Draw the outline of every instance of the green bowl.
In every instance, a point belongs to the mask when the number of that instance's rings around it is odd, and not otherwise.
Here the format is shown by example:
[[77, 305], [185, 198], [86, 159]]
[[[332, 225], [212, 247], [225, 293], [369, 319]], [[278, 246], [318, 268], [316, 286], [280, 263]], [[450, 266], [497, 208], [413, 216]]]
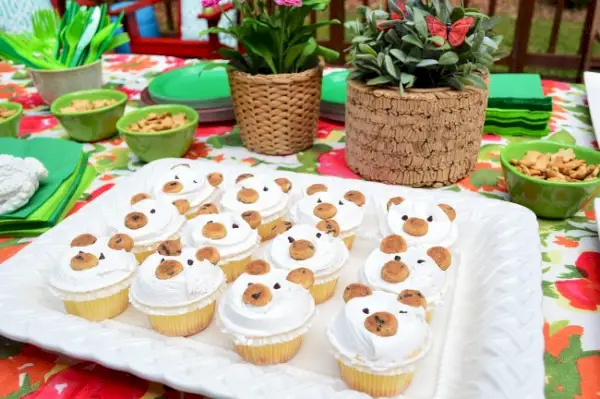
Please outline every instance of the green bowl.
[[0, 108], [5, 108], [9, 110], [17, 110], [17, 112], [8, 118], [4, 120], [0, 121], [0, 137], [17, 137], [18, 135], [20, 122], [22, 117], [23, 109], [22, 105], [18, 103], [6, 102], [0, 102]]
[[[72, 139], [82, 142], [93, 142], [109, 138], [117, 133], [117, 121], [121, 118], [124, 113], [127, 101], [127, 95], [121, 91], [106, 89], [95, 89], [75, 92], [66, 94], [61, 96], [54, 101], [51, 106], [51, 112], [55, 115]], [[75, 113], [63, 113], [61, 109], [71, 105], [72, 100], [83, 100], [85, 99], [89, 100], [114, 99], [118, 102], [107, 107], [94, 110]]]
[[510, 159], [521, 159], [527, 151], [533, 150], [544, 153], [556, 153], [562, 148], [572, 148], [577, 158], [585, 160], [587, 164], [600, 164], [600, 152], [591, 149], [573, 145], [562, 144], [549, 141], [528, 141], [530, 142], [513, 143], [504, 148], [501, 153], [501, 162], [503, 171], [512, 201], [531, 209], [538, 217], [550, 219], [564, 219], [573, 216], [588, 199], [595, 198], [600, 192], [600, 179], [580, 182], [556, 182], [537, 179], [527, 176], [520, 172], [510, 163]]
[[[117, 128], [123, 136], [130, 149], [143, 161], [148, 162], [163, 158], [180, 157], [186, 153], [192, 144], [198, 124], [198, 114], [193, 108], [183, 105], [157, 105], [143, 108], [133, 111], [127, 114], [120, 119], [117, 124]], [[185, 113], [189, 122], [185, 125], [174, 129], [157, 132], [133, 132], [127, 129], [130, 125], [143, 119], [150, 113], [164, 113], [162, 112], [181, 113]]]

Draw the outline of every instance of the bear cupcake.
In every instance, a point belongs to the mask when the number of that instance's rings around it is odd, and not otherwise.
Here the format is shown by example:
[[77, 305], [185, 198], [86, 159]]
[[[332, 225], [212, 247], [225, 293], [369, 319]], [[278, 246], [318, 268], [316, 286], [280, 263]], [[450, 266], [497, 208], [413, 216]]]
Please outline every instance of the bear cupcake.
[[425, 318], [425, 300], [418, 290], [407, 292], [400, 296], [381, 291], [373, 291], [368, 287], [361, 284], [351, 284], [344, 291], [345, 305], [328, 329], [327, 335], [340, 369], [342, 379], [353, 389], [364, 392], [375, 397], [388, 396], [395, 396], [405, 391], [411, 383], [417, 362], [428, 352], [430, 345], [430, 330]]
[[246, 273], [242, 274], [229, 288], [219, 303], [218, 314], [223, 331], [232, 337], [234, 348], [243, 359], [251, 363], [261, 365], [287, 362], [298, 352], [304, 335], [309, 329], [316, 312], [315, 304], [309, 290], [314, 282], [314, 276], [310, 270], [302, 268], [288, 272], [272, 269], [265, 260], [255, 260], [246, 265]]
[[162, 242], [159, 246], [157, 252], [146, 259], [139, 269], [131, 287], [130, 300], [133, 306], [148, 316], [152, 328], [163, 335], [172, 336], [187, 336], [195, 334], [205, 329], [213, 319], [217, 296], [223, 291], [226, 285], [225, 276], [220, 268], [207, 260], [199, 260], [195, 249], [189, 248], [182, 248], [178, 240]]
[[389, 235], [382, 240], [379, 247], [373, 250], [366, 260], [361, 270], [361, 280], [373, 289], [389, 292], [397, 295], [408, 289], [420, 290], [427, 299], [427, 320], [430, 320], [434, 310], [443, 303], [443, 297], [447, 289], [447, 270], [451, 267], [453, 260], [451, 253], [448, 249], [440, 246], [432, 247], [418, 246], [408, 247], [404, 239], [397, 235]]
[[242, 174], [236, 178], [234, 185], [226, 189], [221, 200], [221, 204], [225, 210], [235, 213], [239, 213], [249, 223], [252, 228], [257, 228], [258, 233], [263, 241], [271, 239], [280, 233], [285, 231], [291, 227], [291, 223], [285, 220], [289, 199], [289, 193], [292, 187], [291, 182], [286, 178], [269, 179], [256, 177], [251, 174]]
[[166, 240], [171, 240], [180, 239], [181, 231], [186, 219], [179, 211], [177, 207], [170, 202], [163, 199], [157, 199], [145, 198], [139, 193], [131, 199], [131, 206], [111, 220], [109, 224], [111, 233], [123, 233], [131, 237], [135, 243], [135, 245], [132, 250], [140, 264], [150, 255], [154, 253], [159, 243]]
[[215, 262], [221, 267], [225, 274], [228, 282], [233, 282], [244, 270], [245, 265], [250, 261], [253, 253], [260, 245], [260, 238], [256, 230], [251, 227], [240, 215], [229, 212], [218, 214], [210, 214], [200, 215], [188, 223], [184, 230], [183, 240], [185, 244], [202, 251], [208, 259]]
[[325, 233], [310, 225], [295, 225], [291, 229], [275, 238], [270, 246], [266, 255], [266, 260], [270, 262], [273, 267], [288, 272], [294, 269], [302, 267], [309, 269], [313, 272], [315, 279], [314, 285], [309, 289], [317, 305], [329, 299], [333, 295], [341, 269], [349, 257], [348, 249], [342, 239], [331, 234]]
[[350, 190], [343, 192], [337, 192], [331, 191], [325, 184], [313, 184], [305, 190], [305, 197], [300, 200], [291, 210], [292, 221], [297, 224], [309, 224], [315, 226], [321, 231], [340, 236], [344, 241], [349, 250], [352, 248], [355, 235], [363, 220], [364, 214], [364, 207], [366, 203], [366, 197], [362, 192], [355, 190]]
[[394, 234], [402, 236], [409, 245], [432, 245], [451, 246], [457, 238], [456, 218], [458, 213], [450, 205], [423, 199], [414, 200], [397, 196], [388, 200], [380, 205], [380, 229], [383, 236]]
[[128, 306], [128, 292], [138, 263], [131, 251], [133, 247], [133, 240], [129, 237], [121, 234], [111, 237], [97, 237], [89, 232], [74, 237], [69, 246], [48, 276], [48, 282], [52, 293], [63, 301], [65, 309], [68, 313], [93, 321], [105, 320], [116, 316], [123, 312]]
[[172, 167], [165, 173], [158, 177], [154, 195], [155, 198], [162, 197], [176, 205], [182, 214], [184, 214], [189, 220], [195, 217], [201, 212], [201, 206], [205, 204], [216, 204], [218, 197], [218, 186], [223, 182], [223, 176], [217, 172], [206, 175], [198, 171], [188, 163], [182, 163]]

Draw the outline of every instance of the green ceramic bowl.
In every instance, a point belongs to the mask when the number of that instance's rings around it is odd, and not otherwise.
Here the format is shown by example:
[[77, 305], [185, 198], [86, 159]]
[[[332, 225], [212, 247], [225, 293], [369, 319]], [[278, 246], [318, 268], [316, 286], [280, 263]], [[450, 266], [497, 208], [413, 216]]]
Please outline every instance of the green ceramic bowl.
[[[116, 123], [124, 113], [128, 96], [124, 93], [116, 90], [101, 89], [74, 92], [61, 96], [54, 101], [51, 106], [51, 111], [57, 118], [72, 139], [82, 142], [93, 142], [109, 138], [117, 133]], [[71, 105], [72, 100], [83, 100], [85, 99], [89, 100], [114, 99], [118, 102], [107, 107], [89, 111], [74, 113], [65, 113], [60, 110]]]
[[6, 102], [0, 102], [0, 108], [4, 108], [10, 110], [16, 110], [17, 112], [11, 116], [4, 120], [0, 120], [0, 137], [17, 137], [19, 129], [20, 122], [22, 117], [23, 109], [22, 105], [18, 103]]
[[[183, 105], [157, 105], [143, 108], [133, 111], [127, 114], [120, 119], [117, 124], [117, 128], [123, 136], [130, 149], [142, 160], [146, 162], [150, 162], [161, 158], [180, 157], [186, 153], [191, 146], [198, 124], [198, 114], [193, 108]], [[158, 132], [152, 132], [148, 133], [140, 132], [133, 132], [127, 129], [130, 125], [143, 119], [150, 113], [162, 113], [165, 112], [170, 112], [174, 114], [182, 112], [186, 114], [189, 123], [179, 128]]]
[[510, 159], [521, 159], [527, 151], [533, 150], [545, 153], [556, 153], [562, 148], [572, 148], [578, 159], [583, 159], [589, 164], [600, 164], [600, 152], [591, 149], [573, 145], [562, 144], [549, 141], [528, 141], [530, 142], [513, 143], [504, 148], [501, 153], [501, 163], [511, 197], [513, 202], [524, 206], [532, 210], [538, 217], [552, 219], [564, 219], [573, 216], [587, 200], [600, 194], [600, 179], [581, 182], [558, 182], [535, 179], [520, 172], [510, 164]]

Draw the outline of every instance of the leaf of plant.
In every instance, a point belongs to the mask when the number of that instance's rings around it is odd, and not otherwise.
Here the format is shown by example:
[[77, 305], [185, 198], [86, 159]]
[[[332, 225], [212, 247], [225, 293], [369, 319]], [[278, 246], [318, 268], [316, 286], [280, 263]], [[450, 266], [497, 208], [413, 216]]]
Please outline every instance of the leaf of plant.
[[388, 75], [384, 75], [371, 79], [367, 80], [367, 85], [372, 86], [386, 85], [387, 84], [393, 81], [392, 77]]
[[399, 75], [396, 70], [392, 57], [389, 55], [385, 55], [385, 67], [388, 73], [388, 74], [397, 79], [399, 78]]
[[440, 36], [432, 36], [427, 39], [428, 41], [436, 44], [440, 46], [441, 46], [445, 43], [445, 39], [444, 39]]
[[401, 50], [395, 48], [390, 50], [390, 54], [403, 63], [405, 63], [407, 59], [407, 55]]
[[255, 54], [253, 55], [262, 57], [271, 70], [273, 74], [277, 74], [278, 72], [273, 60], [273, 51], [267, 47], [268, 46], [262, 41], [260, 37], [252, 35], [253, 36], [247, 35], [249, 36], [244, 37], [243, 44], [247, 51]]
[[365, 74], [361, 71], [357, 70], [353, 70], [349, 73], [348, 78], [350, 80], [362, 80], [362, 78], [364, 75]]
[[451, 21], [454, 22], [455, 22], [464, 17], [465, 14], [463, 9], [459, 7], [452, 9], [451, 17]]
[[427, 37], [428, 35], [428, 30], [427, 25], [425, 21], [423, 12], [419, 9], [415, 8], [413, 8], [413, 16], [414, 20], [415, 28], [421, 37]]
[[441, 11], [442, 5], [440, 2], [440, 0], [433, 0], [432, 3], [433, 6], [435, 10], [435, 14], [438, 16], [442, 15], [441, 14]]
[[354, 57], [358, 60], [370, 60], [375, 62], [376, 64], [377, 60], [377, 57], [371, 54], [358, 54]]
[[484, 52], [480, 52], [475, 55], [477, 62], [481, 64], [485, 67], [486, 67], [493, 64], [494, 60], [493, 60], [492, 56]]
[[420, 48], [423, 48], [423, 45], [419, 39], [415, 36], [411, 34], [407, 34], [407, 35], [402, 36], [401, 40], [407, 43], [412, 44]]
[[[246, 61], [242, 54], [238, 51], [233, 49], [223, 47], [218, 50], [218, 52], [223, 58], [231, 60], [235, 60], [242, 64], [243, 65], [247, 65]], [[203, 68], [204, 71], [207, 68]]]
[[377, 63], [380, 68], [383, 68], [384, 64], [384, 58], [385, 58], [383, 53], [379, 53], [377, 56]]
[[409, 52], [406, 59], [406, 63], [417, 63], [421, 60], [422, 56], [422, 52], [419, 48], [415, 47], [413, 47]]
[[336, 61], [339, 57], [340, 53], [336, 51], [320, 45], [317, 48], [317, 54], [322, 57], [327, 62], [332, 62]]
[[483, 44], [495, 50], [499, 49], [498, 48], [498, 45], [492, 38], [485, 36], [483, 39]]
[[398, 87], [398, 94], [401, 96], [403, 96], [404, 92], [404, 88], [402, 83], [400, 83]]
[[457, 90], [464, 90], [464, 84], [460, 82], [457, 78], [453, 77], [449, 77], [442, 82], [444, 85], [448, 86]]
[[401, 72], [400, 80], [402, 84], [408, 87], [412, 87], [412, 86], [416, 80], [416, 76], [412, 74], [403, 72], [402, 74]]
[[306, 45], [300, 55], [297, 61], [296, 65], [296, 69], [299, 70], [303, 69], [304, 65], [309, 57], [313, 55], [316, 51], [318, 47], [318, 45], [315, 39], [311, 38], [312, 39], [309, 39]]
[[458, 55], [454, 52], [453, 51], [450, 51], [443, 53], [438, 60], [439, 65], [452, 65], [456, 64], [459, 60], [459, 59]]
[[354, 36], [351, 42], [354, 43], [365, 43], [371, 40], [371, 38], [366, 36]]
[[289, 47], [285, 52], [284, 64], [286, 70], [291, 70], [293, 67], [296, 60], [300, 55], [304, 49], [306, 45], [307, 44], [301, 43], [303, 44], [299, 44]]
[[363, 43], [359, 43], [358, 46], [359, 50], [364, 53], [369, 54], [373, 54], [371, 55], [377, 56], [377, 52], [371, 47], [368, 45]]
[[488, 87], [487, 84], [483, 78], [477, 74], [472, 74], [465, 76], [473, 85], [477, 87], [482, 89], [486, 89]]
[[487, 31], [491, 30], [492, 29], [497, 25], [498, 21], [498, 19], [494, 17], [491, 18], [485, 19], [484, 18], [481, 22], [480, 29]]
[[400, 44], [400, 38], [398, 34], [395, 30], [396, 29], [388, 29], [384, 35], [384, 36], [387, 42], [391, 44], [398, 45]]
[[418, 62], [416, 66], [419, 67], [426, 67], [433, 66], [438, 64], [438, 61], [434, 59], [424, 59], [419, 62]]

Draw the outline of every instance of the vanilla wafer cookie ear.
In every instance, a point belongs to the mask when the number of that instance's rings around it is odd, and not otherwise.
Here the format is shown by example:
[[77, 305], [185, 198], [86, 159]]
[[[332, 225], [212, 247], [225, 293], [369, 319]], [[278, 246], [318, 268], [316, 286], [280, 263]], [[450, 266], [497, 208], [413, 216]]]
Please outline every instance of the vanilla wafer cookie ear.
[[289, 272], [287, 276], [287, 280], [300, 285], [307, 289], [309, 289], [313, 286], [315, 281], [313, 272], [309, 269], [305, 268], [298, 268]]

